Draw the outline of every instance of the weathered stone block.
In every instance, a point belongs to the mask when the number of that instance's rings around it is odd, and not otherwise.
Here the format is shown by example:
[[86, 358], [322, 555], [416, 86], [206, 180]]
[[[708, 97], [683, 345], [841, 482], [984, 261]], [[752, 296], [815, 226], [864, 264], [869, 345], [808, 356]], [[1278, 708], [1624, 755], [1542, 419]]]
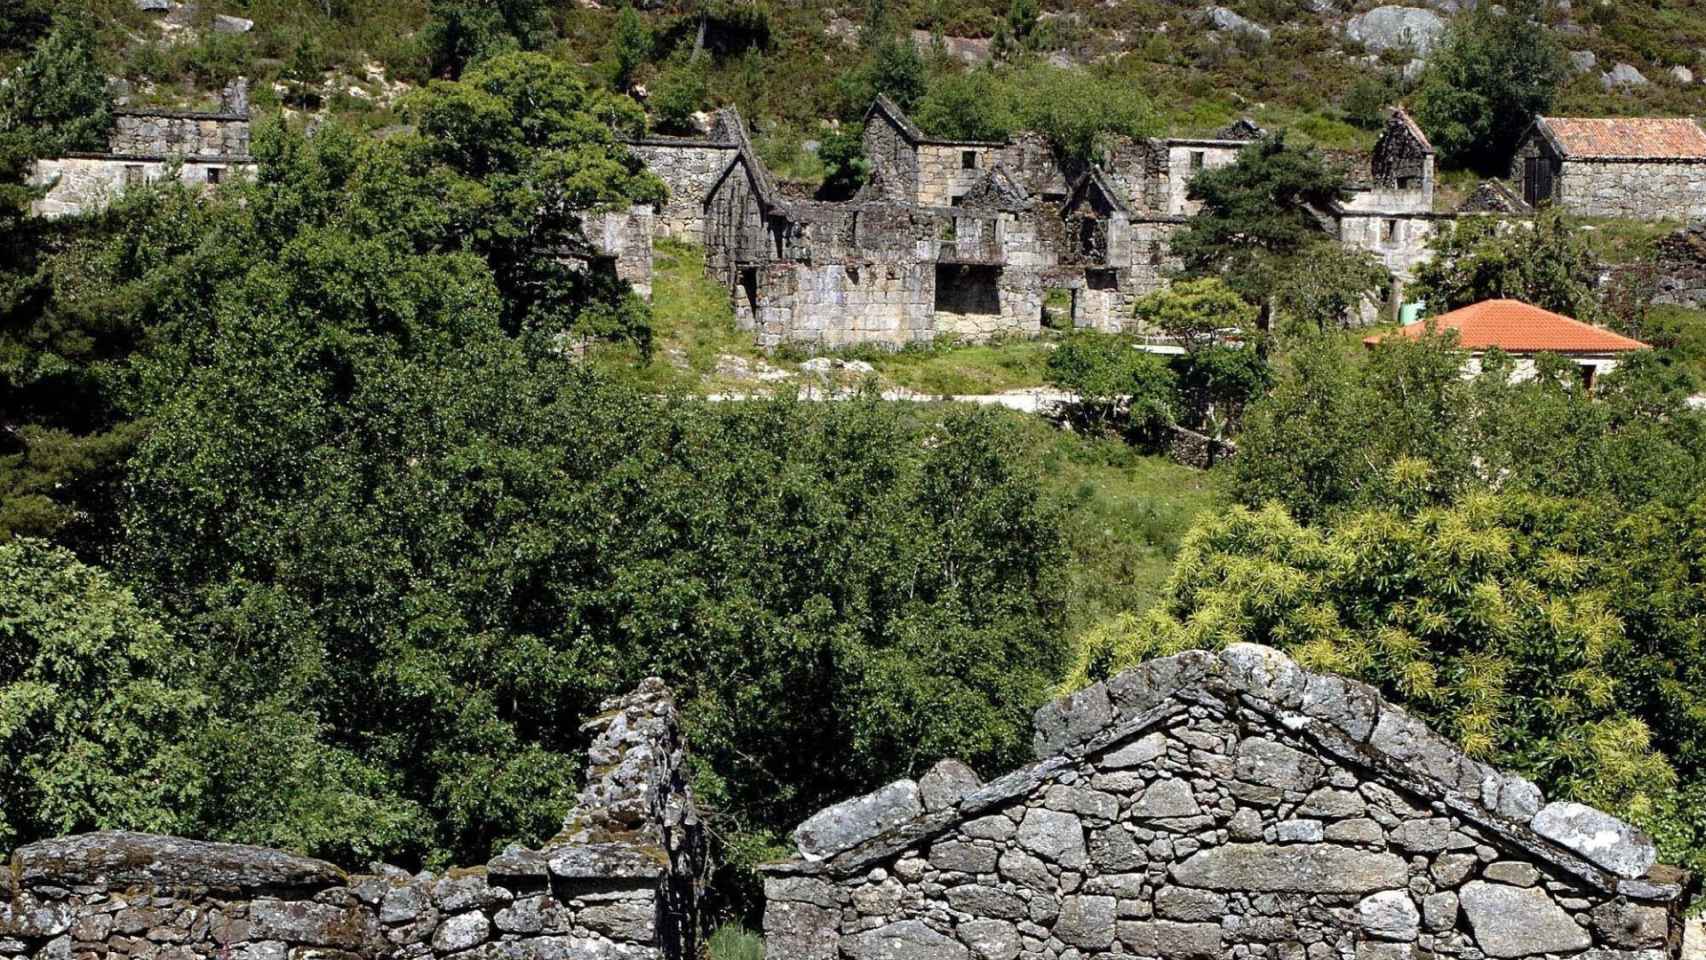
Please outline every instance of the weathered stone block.
[[1066, 943], [1086, 950], [1105, 950], [1113, 944], [1115, 938], [1116, 900], [1111, 896], [1081, 895], [1062, 898], [1059, 915], [1053, 928], [1054, 936]]
[[923, 810], [917, 784], [910, 780], [901, 780], [864, 795], [820, 811], [796, 829], [793, 836], [799, 850], [807, 859], [819, 859], [852, 847], [922, 814]]
[[1369, 893], [1403, 886], [1408, 878], [1407, 864], [1395, 855], [1329, 845], [1228, 844], [1201, 851], [1171, 869], [1175, 883], [1214, 890], [1317, 893]]
[[841, 944], [842, 953], [850, 960], [968, 960], [970, 952], [963, 944], [932, 929], [920, 920], [907, 919], [843, 938]]
[[1530, 824], [1534, 832], [1563, 846], [1620, 877], [1633, 879], [1643, 876], [1656, 861], [1657, 851], [1650, 838], [1623, 821], [1590, 807], [1572, 802], [1554, 802], [1541, 809]]
[[1592, 938], [1540, 888], [1520, 888], [1477, 881], [1466, 884], [1459, 893], [1460, 906], [1474, 933], [1478, 945], [1491, 958], [1514, 958], [1543, 954], [1576, 952], [1592, 946]]

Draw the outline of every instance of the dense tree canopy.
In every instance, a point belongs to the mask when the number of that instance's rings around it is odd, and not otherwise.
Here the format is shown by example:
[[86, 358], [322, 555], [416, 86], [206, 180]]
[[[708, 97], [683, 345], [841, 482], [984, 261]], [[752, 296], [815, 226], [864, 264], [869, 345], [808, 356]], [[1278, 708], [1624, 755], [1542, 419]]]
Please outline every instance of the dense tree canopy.
[[1535, 116], [1546, 112], [1567, 72], [1563, 49], [1544, 22], [1545, 5], [1537, 0], [1519, 0], [1508, 5], [1480, 4], [1453, 20], [1439, 48], [1431, 56], [1414, 98], [1416, 118], [1449, 166], [1469, 166], [1490, 174], [1503, 175], [1519, 138]]
[[1494, 298], [1516, 299], [1570, 316], [1592, 321], [1596, 305], [1595, 288], [1600, 270], [1576, 224], [1557, 209], [1542, 212], [1531, 221], [1509, 224], [1494, 218], [1466, 218], [1447, 225], [1429, 239], [1430, 259], [1419, 266], [1409, 292], [1438, 313]]

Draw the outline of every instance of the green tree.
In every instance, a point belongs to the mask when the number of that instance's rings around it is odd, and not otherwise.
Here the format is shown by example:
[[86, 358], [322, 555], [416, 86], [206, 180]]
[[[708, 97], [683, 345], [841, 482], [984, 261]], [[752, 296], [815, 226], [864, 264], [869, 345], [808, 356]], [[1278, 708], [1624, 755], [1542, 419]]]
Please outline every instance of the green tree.
[[198, 728], [207, 700], [187, 679], [189, 662], [161, 624], [104, 571], [80, 563], [68, 552], [32, 539], [0, 544], [0, 748], [0, 786], [8, 800], [0, 814], [0, 847], [67, 833], [106, 828], [183, 832], [191, 826], [182, 814], [202, 778], [185, 745]]
[[509, 51], [538, 49], [550, 37], [552, 30], [549, 14], [552, 4], [547, 0], [429, 0], [427, 25], [422, 33], [422, 43], [427, 51], [432, 75], [456, 79], [471, 63]]
[[1310, 245], [1288, 260], [1286, 270], [1276, 278], [1273, 293], [1276, 334], [1287, 337], [1327, 332], [1360, 323], [1363, 308], [1373, 302], [1378, 294], [1391, 288], [1393, 277], [1376, 256], [1366, 251], [1350, 249], [1335, 241], [1323, 240]]
[[610, 56], [613, 66], [612, 84], [616, 90], [626, 92], [632, 85], [636, 71], [651, 58], [653, 46], [652, 34], [637, 10], [630, 4], [624, 4], [618, 13], [616, 27], [610, 43]]
[[1034, 41], [1041, 11], [1040, 4], [1035, 0], [1011, 0], [1005, 19], [1007, 34], [1011, 41], [1021, 49], [1030, 49]]
[[1080, 416], [1089, 424], [1101, 429], [1122, 425], [1142, 432], [1172, 423], [1176, 419], [1174, 375], [1160, 356], [1140, 351], [1131, 337], [1086, 330], [1073, 333], [1048, 355], [1046, 378], [1050, 384], [1073, 393]]
[[705, 70], [701, 64], [689, 61], [677, 61], [670, 64], [657, 78], [651, 101], [658, 125], [664, 130], [679, 133], [693, 130], [693, 115], [706, 105], [707, 89]]
[[913, 117], [920, 127], [935, 136], [949, 139], [995, 141], [1005, 141], [1015, 126], [1007, 89], [992, 70], [974, 70], [940, 77], [930, 84], [929, 90], [918, 104]]
[[56, 17], [52, 29], [0, 86], [0, 206], [19, 208], [32, 194], [19, 186], [35, 158], [69, 151], [105, 149], [111, 124], [111, 105], [106, 90], [106, 80], [99, 67], [94, 31], [87, 17]]
[[1447, 224], [1429, 239], [1430, 259], [1419, 266], [1409, 291], [1427, 303], [1431, 312], [1440, 313], [1489, 299], [1514, 299], [1591, 322], [1597, 310], [1593, 291], [1600, 269], [1584, 237], [1560, 210], [1541, 211], [1529, 224], [1507, 225], [1490, 218], [1468, 218]]
[[1061, 69], [1045, 64], [1033, 64], [1008, 80], [1014, 93], [1015, 125], [1041, 133], [1070, 168], [1078, 168], [1100, 160], [1114, 138], [1139, 138], [1154, 135], [1160, 123], [1151, 102], [1134, 83], [1113, 75], [1079, 68]]
[[1172, 284], [1167, 288], [1141, 298], [1135, 305], [1134, 314], [1140, 324], [1174, 338], [1190, 352], [1213, 345], [1228, 336], [1240, 337], [1252, 335], [1257, 312], [1218, 277], [1201, 277]]
[[833, 127], [822, 127], [818, 156], [825, 166], [824, 192], [833, 196], [850, 197], [867, 181], [870, 166], [863, 147], [863, 124], [843, 123]]
[[[1627, 510], [1593, 501], [1505, 493], [1472, 495], [1445, 507], [1375, 507], [1345, 516], [1328, 525], [1303, 526], [1276, 505], [1257, 511], [1240, 508], [1202, 521], [1189, 533], [1160, 604], [1142, 619], [1109, 623], [1082, 648], [1075, 684], [1106, 676], [1151, 656], [1246, 641], [1282, 647], [1306, 667], [1358, 677], [1421, 716], [1472, 756], [1531, 777], [1551, 795], [1617, 809], [1656, 832], [1669, 862], [1702, 863], [1699, 755], [1702, 727], [1698, 681], [1706, 669], [1699, 638], [1677, 630], [1674, 613], [1699, 611], [1703, 584], [1701, 521], [1706, 500], [1680, 510], [1653, 506]], [[1401, 461], [1392, 466], [1395, 489], [1424, 471]], [[1666, 610], [1655, 624], [1647, 609]]]
[[1544, 21], [1544, 5], [1537, 0], [1521, 0], [1508, 6], [1480, 5], [1454, 20], [1440, 46], [1431, 56], [1415, 97], [1415, 116], [1448, 165], [1470, 167], [1491, 174], [1502, 174], [1522, 133], [1536, 115], [1546, 113], [1567, 70], [1562, 48]]
[[1173, 240], [1173, 248], [1190, 276], [1219, 276], [1248, 301], [1266, 311], [1277, 284], [1301, 257], [1308, 257], [1326, 236], [1325, 215], [1332, 206], [1350, 197], [1342, 174], [1328, 167], [1314, 147], [1291, 145], [1282, 131], [1245, 146], [1233, 164], [1201, 172], [1190, 181], [1187, 196], [1202, 205]]

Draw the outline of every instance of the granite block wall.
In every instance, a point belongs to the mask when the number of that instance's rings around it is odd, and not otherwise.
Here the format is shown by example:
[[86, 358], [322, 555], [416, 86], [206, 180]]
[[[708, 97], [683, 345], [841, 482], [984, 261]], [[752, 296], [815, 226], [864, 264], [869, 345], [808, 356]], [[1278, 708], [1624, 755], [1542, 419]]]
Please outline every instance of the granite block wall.
[[1665, 960], [1681, 951], [1683, 903], [1695, 880], [1685, 872], [1657, 865], [1650, 839], [1606, 813], [1569, 802], [1547, 803], [1535, 784], [1477, 763], [1365, 685], [1306, 672], [1278, 651], [1248, 644], [1157, 660], [1044, 707], [1036, 716], [1036, 762], [984, 784], [966, 765], [947, 760], [927, 773], [821, 811], [795, 831], [796, 857], [767, 867], [765, 928], [768, 960], [1076, 960], [1092, 956], [1209, 960], [1468, 960], [1581, 957], [1585, 960]]
[[68, 960], [116, 957], [140, 960], [347, 960], [438, 958], [477, 960], [690, 960], [698, 954], [698, 890], [705, 871], [703, 833], [683, 772], [684, 751], [673, 701], [660, 681], [648, 680], [631, 694], [609, 701], [590, 727], [597, 732], [588, 753], [591, 774], [560, 834], [540, 851], [513, 847], [479, 867], [415, 873], [379, 864], [354, 875], [322, 861], [264, 848], [122, 832], [105, 832], [43, 841], [17, 849], [0, 875], [0, 957]]
[[1622, 162], [1567, 160], [1561, 166], [1554, 201], [1576, 215], [1641, 220], [1692, 220], [1706, 217], [1706, 162]]
[[735, 154], [735, 145], [697, 140], [648, 139], [630, 143], [629, 148], [668, 188], [668, 199], [658, 212], [654, 226], [658, 235], [698, 242], [703, 238], [705, 198], [716, 178], [721, 174]]

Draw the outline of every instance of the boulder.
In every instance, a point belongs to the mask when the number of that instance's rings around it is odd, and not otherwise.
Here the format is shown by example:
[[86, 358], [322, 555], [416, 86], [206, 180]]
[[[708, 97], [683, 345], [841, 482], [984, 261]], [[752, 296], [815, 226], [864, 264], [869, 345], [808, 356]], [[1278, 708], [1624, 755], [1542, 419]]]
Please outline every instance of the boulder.
[[1552, 953], [1570, 953], [1586, 949], [1592, 945], [1592, 937], [1540, 887], [1519, 888], [1476, 880], [1466, 884], [1459, 894], [1459, 902], [1480, 947], [1487, 956], [1497, 958], [1517, 958]]
[[1445, 29], [1445, 21], [1433, 11], [1421, 8], [1385, 4], [1351, 18], [1346, 25], [1346, 34], [1372, 51], [1379, 52], [1390, 49], [1409, 48], [1419, 57], [1425, 59], [1434, 49]]
[[1680, 65], [1676, 65], [1669, 69], [1668, 74], [1675, 83], [1682, 85], [1689, 85], [1694, 83], [1695, 78], [1693, 72], [1687, 67]]
[[1021, 941], [1014, 924], [1002, 920], [988, 919], [977, 919], [960, 923], [956, 930], [957, 937], [967, 945], [979, 960], [1015, 960], [1019, 953]]
[[1209, 21], [1215, 29], [1235, 33], [1247, 33], [1265, 40], [1271, 39], [1271, 31], [1225, 7], [1216, 6], [1208, 9]]
[[1101, 731], [1114, 720], [1114, 711], [1105, 685], [1099, 682], [1048, 703], [1037, 710], [1033, 718], [1034, 736], [1033, 749], [1036, 758], [1048, 757]]
[[1366, 897], [1358, 905], [1358, 919], [1363, 930], [1372, 937], [1394, 941], [1414, 941], [1419, 933], [1421, 915], [1409, 894], [1402, 890], [1389, 890]]
[[216, 33], [239, 34], [250, 32], [254, 26], [254, 21], [239, 17], [222, 14], [214, 15], [212, 27]]
[[875, 837], [922, 814], [923, 810], [918, 784], [911, 780], [900, 780], [865, 795], [828, 807], [809, 818], [794, 831], [793, 838], [802, 856], [809, 860], [822, 859]]
[[1053, 935], [1068, 944], [1087, 950], [1105, 950], [1112, 946], [1115, 936], [1115, 898], [1111, 896], [1068, 896], [1063, 899], [1059, 915], [1053, 928]]
[[190, 840], [159, 835], [118, 831], [105, 831], [40, 841], [18, 848], [13, 854], [13, 871], [22, 889], [41, 885], [119, 888], [138, 887], [206, 887], [224, 891], [281, 890], [314, 890], [344, 883], [348, 875], [333, 864], [264, 847]]
[[1034, 808], [1028, 810], [1017, 831], [1017, 840], [1020, 846], [1041, 858], [1074, 869], [1084, 867], [1088, 861], [1082, 824], [1077, 816], [1069, 813]]
[[1642, 87], [1648, 85], [1649, 81], [1635, 66], [1625, 63], [1618, 63], [1609, 71], [1603, 74], [1601, 78], [1601, 86], [1607, 90], [1628, 87]]
[[1594, 52], [1587, 50], [1578, 50], [1568, 52], [1568, 60], [1573, 70], [1578, 73], [1584, 73], [1596, 69], [1599, 60]]
[[1620, 877], [1632, 879], [1644, 876], [1657, 860], [1657, 850], [1651, 839], [1627, 823], [1591, 807], [1571, 802], [1554, 802], [1541, 809], [1535, 816], [1530, 826], [1535, 833], [1559, 844]]

